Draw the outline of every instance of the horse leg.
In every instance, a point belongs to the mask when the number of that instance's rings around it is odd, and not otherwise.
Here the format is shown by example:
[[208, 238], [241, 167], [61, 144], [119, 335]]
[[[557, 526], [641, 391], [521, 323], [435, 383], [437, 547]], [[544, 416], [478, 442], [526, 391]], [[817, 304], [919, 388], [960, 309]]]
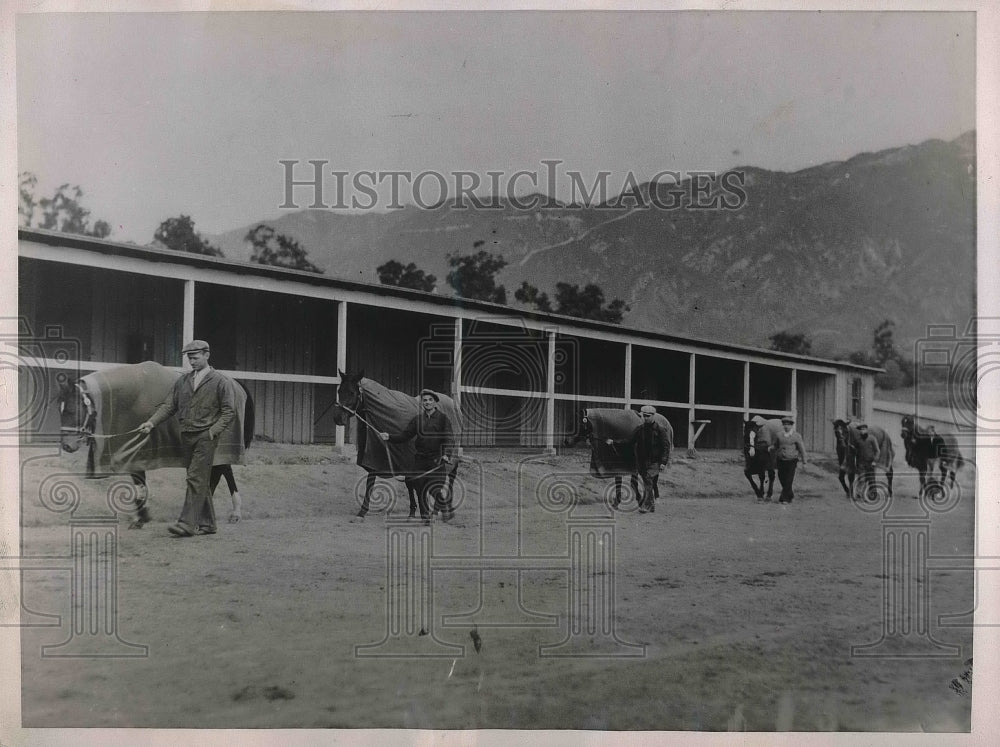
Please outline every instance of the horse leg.
[[361, 508], [360, 509], [356, 516], [360, 518], [364, 518], [368, 512], [370, 507], [370, 498], [376, 479], [376, 475], [373, 473], [369, 473], [366, 477], [365, 491]]
[[414, 518], [416, 514], [417, 509], [416, 490], [410, 481], [406, 481], [406, 486], [409, 504], [409, 509], [408, 518]]
[[[774, 484], [775, 480], [775, 474], [776, 474], [774, 469], [768, 469], [767, 472], [768, 481], [768, 485], [767, 498], [770, 499], [773, 497]], [[762, 492], [763, 490], [763, 475], [762, 477]]]
[[615, 475], [614, 478], [615, 491], [612, 506], [614, 508], [618, 508], [621, 502], [622, 477], [619, 475]]
[[148, 507], [148, 487], [146, 480], [145, 472], [139, 472], [131, 473], [131, 479], [137, 490], [136, 508], [137, 512], [136, 518], [129, 523], [129, 529], [140, 529], [152, 519]]
[[848, 484], [845, 480], [846, 471], [841, 469], [838, 473], [838, 479], [846, 495], [849, 499], [851, 496], [851, 489]]
[[888, 494], [889, 498], [891, 499], [893, 495], [893, 469], [890, 463], [886, 470], [886, 474]]
[[745, 469], [744, 474], [751, 486], [757, 499], [759, 500], [763, 499], [764, 491], [763, 493], [764, 478], [763, 474], [760, 475], [761, 483], [759, 489], [753, 478], [753, 474], [749, 469]]

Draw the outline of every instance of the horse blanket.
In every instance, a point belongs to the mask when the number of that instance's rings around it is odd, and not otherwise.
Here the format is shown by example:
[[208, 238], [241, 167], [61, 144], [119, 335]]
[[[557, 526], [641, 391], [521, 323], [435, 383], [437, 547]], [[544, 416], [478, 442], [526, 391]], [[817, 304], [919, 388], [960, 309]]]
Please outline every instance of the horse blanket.
[[[419, 397], [392, 390], [370, 379], [362, 378], [359, 383], [364, 399], [364, 412], [361, 416], [370, 423], [371, 427], [357, 420], [357, 464], [369, 472], [381, 477], [391, 477], [422, 472], [416, 469], [414, 440], [397, 444], [382, 441], [372, 429], [378, 432], [400, 433], [420, 411]], [[461, 412], [452, 398], [438, 392], [439, 408], [448, 419], [451, 424], [456, 444], [460, 442], [462, 427]]]
[[[592, 426], [590, 474], [599, 478], [611, 478], [635, 473], [634, 451], [630, 444], [606, 445], [606, 439], [623, 440], [630, 439], [642, 424], [642, 416], [633, 409], [592, 408], [585, 410], [585, 416]], [[653, 419], [667, 431], [668, 441], [668, 454], [673, 448], [673, 429], [668, 420], [658, 412]]]
[[[151, 416], [158, 405], [169, 397], [174, 383], [182, 374], [148, 361], [92, 373], [80, 378], [80, 388], [91, 399], [96, 412], [94, 429], [93, 460], [88, 460], [88, 474], [150, 470], [165, 467], [185, 467], [179, 424], [176, 418], [172, 417], [154, 429], [147, 438], [131, 432]], [[246, 391], [233, 382], [236, 414], [232, 422], [220, 436], [213, 464], [242, 464], [245, 454], [243, 427], [246, 405]]]
[[[783, 425], [780, 419], [770, 419], [764, 421], [758, 428], [755, 434], [752, 434], [752, 439], [750, 443], [755, 449], [757, 455], [764, 455], [769, 453], [769, 449], [777, 444], [778, 437], [783, 431]], [[776, 462], [775, 454], [771, 451], [770, 456], [770, 462], [772, 469]]]

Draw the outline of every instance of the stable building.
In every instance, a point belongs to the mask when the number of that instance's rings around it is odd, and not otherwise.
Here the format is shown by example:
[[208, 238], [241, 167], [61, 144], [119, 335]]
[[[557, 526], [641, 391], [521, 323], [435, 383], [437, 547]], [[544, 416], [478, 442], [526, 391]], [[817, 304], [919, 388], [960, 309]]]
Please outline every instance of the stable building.
[[341, 371], [360, 372], [391, 388], [414, 394], [426, 386], [459, 399], [465, 423], [464, 447], [515, 447], [552, 450], [576, 427], [580, 408], [656, 406], [673, 424], [677, 446], [704, 449], [739, 448], [744, 420], [756, 414], [771, 417], [793, 414], [809, 451], [833, 452], [832, 418], [871, 416], [876, 368], [537, 312], [420, 291], [344, 280], [319, 274], [43, 230], [19, 229], [20, 398], [22, 438], [33, 439], [58, 433], [58, 414], [48, 405], [58, 383], [100, 369], [149, 360], [181, 368], [183, 342], [196, 338], [210, 341], [212, 365], [244, 383], [256, 402], [258, 438], [289, 443], [345, 443], [353, 439], [333, 422], [332, 410]]

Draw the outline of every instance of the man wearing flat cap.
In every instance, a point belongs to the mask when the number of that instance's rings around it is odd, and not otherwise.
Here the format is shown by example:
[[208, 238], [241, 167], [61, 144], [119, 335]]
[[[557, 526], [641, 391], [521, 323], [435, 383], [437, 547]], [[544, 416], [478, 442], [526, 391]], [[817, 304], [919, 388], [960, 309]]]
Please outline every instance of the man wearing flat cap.
[[861, 485], [861, 491], [869, 500], [874, 500], [875, 474], [875, 467], [881, 452], [877, 439], [869, 432], [869, 428], [866, 423], [858, 421], [854, 424], [857, 430], [857, 438], [854, 443], [855, 463]]
[[217, 530], [216, 520], [210, 486], [212, 466], [219, 437], [235, 418], [234, 382], [228, 377], [209, 366], [210, 351], [208, 343], [202, 340], [192, 340], [181, 349], [193, 369], [178, 378], [166, 400], [160, 404], [149, 419], [138, 427], [144, 434], [176, 414], [179, 423], [187, 470], [186, 494], [184, 506], [179, 520], [167, 530], [176, 537], [188, 537], [198, 534], [214, 534]]
[[791, 503], [794, 497], [793, 482], [800, 457], [803, 464], [807, 463], [807, 457], [802, 437], [794, 428], [794, 419], [788, 415], [781, 419], [784, 430], [778, 434], [771, 449], [776, 452], [776, 471], [782, 489], [778, 502], [784, 504]]
[[643, 484], [643, 491], [639, 503], [639, 513], [651, 513], [655, 511], [655, 499], [658, 493], [657, 484], [659, 473], [670, 457], [670, 439], [665, 428], [655, 420], [656, 410], [652, 405], [643, 405], [640, 410], [642, 422], [630, 439], [633, 450], [635, 469]]
[[403, 443], [415, 437], [415, 468], [418, 474], [409, 481], [416, 492], [421, 518], [427, 524], [430, 519], [428, 498], [433, 498], [436, 507], [444, 521], [450, 521], [454, 515], [450, 494], [446, 486], [443, 465], [449, 464], [454, 446], [454, 436], [450, 420], [439, 408], [439, 395], [432, 390], [424, 388], [420, 393], [421, 411], [409, 423], [403, 431], [397, 434], [379, 433], [380, 438], [391, 443]]

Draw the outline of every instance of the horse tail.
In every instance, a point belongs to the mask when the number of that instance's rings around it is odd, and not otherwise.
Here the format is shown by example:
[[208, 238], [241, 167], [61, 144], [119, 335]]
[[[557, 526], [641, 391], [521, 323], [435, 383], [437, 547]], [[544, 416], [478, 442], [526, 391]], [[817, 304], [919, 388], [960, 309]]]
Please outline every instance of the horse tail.
[[884, 457], [885, 455], [884, 464], [885, 469], [890, 470], [895, 460], [895, 452], [892, 440], [887, 431], [886, 433]]
[[254, 401], [248, 388], [240, 381], [237, 382], [246, 394], [243, 427], [243, 432], [244, 448], [249, 447], [253, 440], [255, 433], [255, 406]]

